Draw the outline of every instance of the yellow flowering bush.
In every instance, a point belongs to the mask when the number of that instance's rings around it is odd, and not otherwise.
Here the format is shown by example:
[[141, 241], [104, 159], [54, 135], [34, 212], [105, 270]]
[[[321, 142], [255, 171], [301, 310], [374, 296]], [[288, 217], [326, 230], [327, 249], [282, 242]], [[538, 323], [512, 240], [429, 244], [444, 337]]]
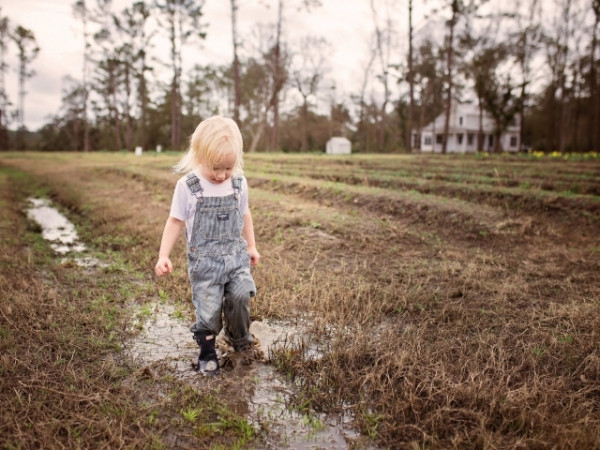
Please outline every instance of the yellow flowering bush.
[[594, 151], [581, 153], [575, 153], [554, 151], [549, 153], [537, 150], [531, 150], [527, 152], [527, 155], [536, 158], [549, 158], [553, 159], [574, 160], [579, 160], [583, 159], [587, 160], [594, 159], [599, 159], [600, 154]]

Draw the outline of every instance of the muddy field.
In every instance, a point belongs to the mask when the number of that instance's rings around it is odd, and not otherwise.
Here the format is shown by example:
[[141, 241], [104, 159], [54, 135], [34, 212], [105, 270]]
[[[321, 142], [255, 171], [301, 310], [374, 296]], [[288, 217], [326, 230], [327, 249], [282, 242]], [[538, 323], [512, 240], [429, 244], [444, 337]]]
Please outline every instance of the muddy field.
[[[253, 270], [259, 293], [252, 305], [253, 321], [290, 335], [267, 351], [269, 362], [238, 360], [234, 354], [219, 378], [200, 377], [192, 368], [195, 349], [177, 333], [193, 321], [182, 238], [174, 252], [175, 273], [158, 281], [152, 272], [177, 175], [168, 171], [180, 155], [11, 153], [0, 155], [0, 447], [5, 448], [158, 448], [539, 449], [600, 449], [600, 160], [558, 160], [521, 157], [401, 156], [247, 155], [245, 168], [261, 264]], [[33, 200], [47, 199], [74, 224], [84, 248], [61, 256], [27, 212]]]

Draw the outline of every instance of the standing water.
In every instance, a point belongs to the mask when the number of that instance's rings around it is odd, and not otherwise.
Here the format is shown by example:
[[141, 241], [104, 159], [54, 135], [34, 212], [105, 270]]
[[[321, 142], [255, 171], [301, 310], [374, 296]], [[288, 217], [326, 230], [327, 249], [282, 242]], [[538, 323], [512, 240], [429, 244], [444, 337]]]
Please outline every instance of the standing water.
[[[81, 253], [87, 250], [86, 246], [78, 240], [77, 231], [72, 223], [52, 205], [50, 201], [46, 199], [30, 198], [29, 201], [32, 205], [27, 211], [28, 217], [39, 225], [42, 231], [42, 237], [50, 242], [51, 247], [57, 254], [66, 255], [69, 253]], [[95, 258], [87, 256], [74, 257], [75, 264], [84, 267], [102, 266], [105, 265]]]
[[[223, 368], [221, 376], [224, 381], [233, 383], [240, 397], [237, 409], [239, 414], [245, 415], [256, 428], [263, 428], [263, 423], [267, 425], [266, 449], [286, 448], [299, 450], [320, 449], [342, 450], [350, 448], [359, 436], [350, 426], [351, 417], [316, 415], [308, 416], [289, 409], [292, 387], [268, 363], [270, 353], [278, 346], [286, 344], [298, 344], [305, 336], [301, 329], [290, 324], [258, 322], [254, 321], [250, 330], [257, 340], [259, 352], [262, 356], [262, 361], [254, 361], [250, 364], [245, 363], [225, 342], [222, 336], [218, 337], [217, 342]], [[155, 303], [137, 316], [142, 318], [138, 325], [142, 332], [127, 345], [132, 357], [140, 364], [166, 363], [175, 376], [191, 385], [198, 385], [202, 376], [192, 367], [198, 356], [198, 348], [191, 338], [188, 326], [182, 321], [182, 313], [172, 305]], [[31, 207], [27, 211], [28, 217], [41, 227], [43, 238], [49, 241], [55, 253], [65, 256], [70, 253], [80, 254], [88, 248], [79, 240], [74, 225], [45, 199], [30, 198]], [[104, 264], [92, 257], [78, 256], [73, 258], [77, 265], [85, 267], [103, 266]], [[317, 349], [309, 348], [309, 357], [320, 357]], [[149, 319], [143, 320], [146, 315]]]
[[[263, 356], [263, 361], [254, 361], [248, 365], [241, 362], [237, 353], [232, 353], [220, 334], [217, 340], [218, 351], [223, 367], [219, 376], [225, 384], [237, 386], [236, 393], [239, 397], [238, 413], [246, 416], [258, 429], [262, 423], [267, 425], [268, 435], [265, 448], [274, 449], [282, 448], [299, 449], [348, 449], [359, 436], [351, 428], [349, 422], [351, 418], [320, 415], [306, 415], [289, 409], [292, 386], [279, 375], [268, 362], [270, 350], [285, 342], [297, 342], [304, 334], [295, 326], [254, 321], [250, 330], [259, 343], [260, 352]], [[168, 303], [154, 303], [140, 315], [149, 317], [138, 324], [142, 332], [128, 345], [134, 359], [141, 364], [166, 363], [176, 378], [184, 380], [191, 385], [200, 387], [202, 376], [193, 367], [198, 355], [198, 347], [192, 339], [188, 324], [183, 321], [181, 313]]]

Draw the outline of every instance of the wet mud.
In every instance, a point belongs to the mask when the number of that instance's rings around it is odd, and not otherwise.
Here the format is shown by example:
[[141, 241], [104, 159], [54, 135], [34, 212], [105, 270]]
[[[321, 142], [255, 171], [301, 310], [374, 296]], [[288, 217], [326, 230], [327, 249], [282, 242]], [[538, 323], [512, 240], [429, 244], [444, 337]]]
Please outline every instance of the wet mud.
[[[255, 340], [255, 351], [252, 360], [248, 360], [247, 356], [234, 352], [222, 334], [217, 337], [217, 350], [222, 369], [215, 382], [221, 382], [237, 401], [234, 406], [237, 413], [246, 417], [261, 438], [261, 448], [275, 449], [286, 448], [302, 450], [307, 449], [347, 449], [359, 436], [351, 427], [352, 417], [305, 414], [290, 409], [293, 386], [277, 373], [269, 363], [273, 351], [281, 347], [292, 348], [303, 343], [307, 336], [301, 327], [284, 323], [255, 321], [250, 328]], [[155, 303], [145, 306], [143, 310], [132, 308], [134, 316], [133, 326], [137, 333], [125, 346], [125, 352], [139, 367], [147, 367], [155, 363], [166, 365], [174, 378], [181, 380], [193, 387], [202, 388], [203, 377], [197, 370], [198, 347], [191, 337], [189, 326], [175, 306], [167, 303]], [[92, 270], [99, 267], [103, 267], [107, 264], [87, 254], [88, 248], [79, 238], [75, 226], [46, 199], [30, 198], [27, 210], [27, 217], [39, 226], [42, 237], [48, 241], [56, 254], [62, 257], [61, 262], [66, 267], [77, 266]], [[322, 355], [314, 348], [308, 348], [308, 355], [312, 358], [318, 358]]]
[[[255, 428], [258, 435], [262, 435], [265, 441], [260, 448], [321, 449], [347, 449], [359, 436], [351, 427], [352, 417], [316, 415], [308, 415], [289, 409], [293, 386], [275, 371], [269, 360], [273, 350], [282, 345], [289, 345], [299, 341], [305, 336], [301, 329], [282, 323], [256, 321], [251, 324], [251, 331], [257, 342], [258, 358], [250, 362], [241, 354], [232, 352], [222, 334], [217, 337], [217, 350], [222, 367], [221, 374], [213, 381], [222, 383], [237, 400], [235, 407], [237, 413], [246, 417]], [[198, 348], [191, 335], [188, 323], [181, 318], [176, 307], [167, 303], [154, 303], [150, 309], [151, 313], [139, 318], [136, 327], [140, 331], [127, 345], [127, 351], [140, 368], [157, 363], [166, 364], [174, 377], [200, 389], [205, 381], [200, 373], [196, 371]], [[314, 358], [319, 356], [313, 352]]]

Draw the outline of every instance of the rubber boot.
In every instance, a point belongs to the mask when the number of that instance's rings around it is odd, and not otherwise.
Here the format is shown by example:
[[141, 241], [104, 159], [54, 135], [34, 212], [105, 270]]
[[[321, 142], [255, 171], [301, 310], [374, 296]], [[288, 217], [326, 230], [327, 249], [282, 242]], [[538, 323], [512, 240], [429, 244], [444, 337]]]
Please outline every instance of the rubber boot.
[[220, 374], [219, 365], [215, 348], [215, 341], [216, 339], [214, 335], [208, 332], [202, 331], [196, 331], [194, 334], [194, 339], [200, 347], [200, 353], [198, 359], [198, 370], [204, 375], [214, 376]]

